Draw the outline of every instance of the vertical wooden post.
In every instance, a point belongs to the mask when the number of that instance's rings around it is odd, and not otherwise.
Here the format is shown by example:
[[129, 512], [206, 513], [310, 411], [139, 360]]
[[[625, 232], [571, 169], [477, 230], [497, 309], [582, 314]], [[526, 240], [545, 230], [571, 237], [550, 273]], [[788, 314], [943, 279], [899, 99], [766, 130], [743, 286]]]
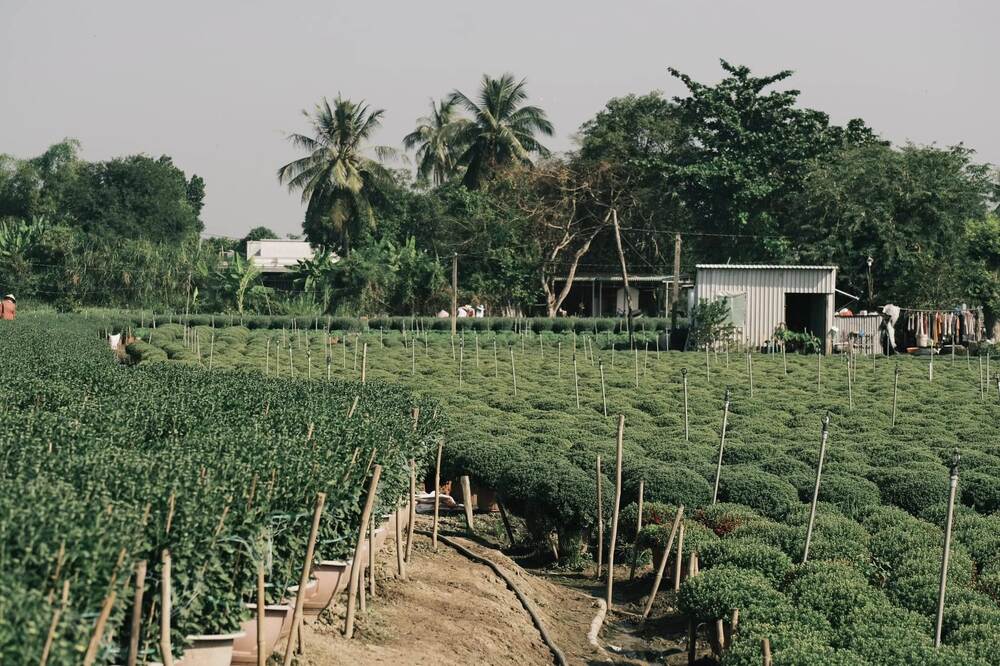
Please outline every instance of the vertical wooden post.
[[685, 526], [682, 521], [679, 528], [674, 573], [674, 591], [679, 592], [681, 582], [684, 547]]
[[317, 536], [322, 512], [326, 497], [326, 493], [317, 493], [310, 533], [296, 597], [292, 620], [292, 625], [285, 651], [283, 662], [283, 666], [290, 666], [293, 658], [295, 643], [301, 628], [306, 591], [309, 579]]
[[364, 384], [366, 383], [367, 354], [368, 345], [366, 341], [363, 346], [362, 370], [361, 371], [361, 383]]
[[257, 666], [266, 666], [269, 655], [265, 653], [265, 621], [266, 611], [265, 578], [264, 564], [263, 559], [259, 559], [257, 567], [256, 614], [256, 624]]
[[782, 355], [782, 359], [784, 371], [784, 376], [788, 374], [787, 362], [786, 353], [786, 346], [783, 341], [781, 347]]
[[171, 615], [172, 611], [171, 594], [171, 557], [168, 549], [163, 549], [161, 557], [161, 594], [160, 641], [161, 659], [164, 666], [174, 666], [171, 642]]
[[849, 403], [849, 409], [853, 411], [853, 382], [851, 368], [851, 362], [850, 357], [848, 357], [847, 374], [848, 385]]
[[561, 380], [561, 339], [557, 344], [557, 378]]
[[443, 441], [439, 441], [437, 450], [435, 470], [434, 503], [432, 538], [432, 548], [435, 553], [437, 550], [437, 541], [439, 525], [440, 495], [440, 491], [441, 481], [440, 477], [443, 446]]
[[509, 347], [509, 351], [511, 363], [512, 376], [513, 390], [513, 394], [516, 398], [517, 394], [516, 373], [513, 347]]
[[688, 372], [687, 368], [682, 368], [683, 395], [684, 413], [684, 421], [685, 441], [690, 442], [689, 431], [689, 407], [688, 384]]
[[577, 362], [576, 354], [574, 352], [573, 359], [575, 389], [576, 407], [580, 410], [579, 386], [579, 382]]
[[606, 593], [606, 603], [609, 610], [612, 606], [614, 575], [614, 562], [621, 497], [623, 442], [623, 436], [625, 417], [622, 413], [619, 417], [616, 445], [616, 480], [611, 531], [611, 536], [608, 554], [608, 573]]
[[606, 418], [608, 416], [607, 407], [605, 380], [603, 361], [600, 364], [601, 391], [602, 393], [603, 414]]
[[942, 631], [948, 568], [954, 513], [954, 507], [959, 477], [959, 469], [960, 455], [956, 449], [951, 460], [949, 486], [949, 503], [946, 517], [945, 536], [941, 567], [935, 631], [935, 647], [940, 648], [942, 640]]
[[635, 536], [633, 543], [633, 552], [631, 568], [629, 578], [630, 581], [634, 579], [636, 569], [639, 550], [638, 545], [639, 537], [642, 527], [642, 522], [644, 498], [644, 479], [640, 479], [639, 486], [637, 520]]
[[452, 288], [451, 311], [451, 336], [456, 335], [457, 327], [457, 312], [458, 268], [458, 254], [454, 251], [452, 261]]
[[821, 444], [813, 495], [810, 511], [803, 556], [802, 563], [807, 563], [814, 526], [822, 473], [828, 438], [828, 430], [830, 419], [829, 413], [822, 420]]
[[369, 592], [373, 601], [376, 597], [376, 576], [375, 561], [376, 557], [375, 538], [375, 529], [376, 518], [373, 516], [369, 522], [369, 538], [368, 561], [367, 570], [368, 568]]
[[688, 625], [688, 665], [691, 666], [695, 665], [697, 645], [697, 633], [696, 628], [697, 626], [693, 620], [689, 620]]
[[415, 459], [410, 459], [410, 487], [408, 513], [407, 537], [404, 562], [409, 563], [411, 556], [414, 530], [416, 493], [416, 474]]
[[680, 233], [676, 233], [675, 237], [673, 267], [674, 274], [673, 279], [671, 304], [670, 315], [670, 323], [672, 333], [676, 328], [679, 304], [680, 287], [679, 282], [682, 238]]
[[465, 516], [467, 523], [467, 528], [471, 536], [475, 532], [474, 527], [471, 487], [468, 475], [462, 475], [460, 479], [463, 495], [463, 503]]
[[721, 476], [721, 471], [728, 418], [728, 414], [730, 403], [730, 389], [727, 388], [724, 401], [724, 412], [721, 433], [719, 452], [713, 492], [712, 505], [716, 504]]
[[762, 654], [763, 666], [772, 666], [773, 662], [772, 661], [771, 645], [768, 637], [764, 637], [761, 642]]
[[817, 351], [817, 394], [821, 393], [821, 389], [822, 385], [821, 383], [822, 377], [822, 354]]
[[597, 544], [597, 571], [596, 576], [599, 581], [601, 577], [603, 566], [603, 547], [604, 527], [603, 516], [602, 477], [601, 455], [597, 454], [596, 471], [597, 514], [598, 537]]
[[147, 571], [147, 560], [141, 560], [136, 564], [135, 583], [135, 587], [131, 622], [129, 650], [127, 666], [135, 666], [137, 662], [141, 629], [142, 610], [142, 606], [145, 588], [145, 582]]
[[[376, 464], [373, 469], [373, 473], [369, 485], [365, 504], [363, 508], [352, 564], [345, 621], [345, 637], [349, 639], [353, 636], [355, 619], [356, 597], [359, 591], [363, 563], [361, 553], [364, 544], [365, 534], [375, 501], [376, 492], [382, 469], [381, 465]], [[369, 544], [369, 549], [373, 548], [375, 544]], [[304, 583], [299, 590], [305, 588]]]
[[658, 564], [656, 574], [653, 585], [642, 614], [643, 619], [648, 617], [654, 603], [666, 568], [666, 564], [668, 559], [684, 513], [684, 506], [680, 505], [677, 510], [668, 541]]
[[899, 379], [899, 368], [898, 361], [894, 372], [893, 395], [891, 421], [891, 426], [895, 427], [897, 408], [898, 385]]

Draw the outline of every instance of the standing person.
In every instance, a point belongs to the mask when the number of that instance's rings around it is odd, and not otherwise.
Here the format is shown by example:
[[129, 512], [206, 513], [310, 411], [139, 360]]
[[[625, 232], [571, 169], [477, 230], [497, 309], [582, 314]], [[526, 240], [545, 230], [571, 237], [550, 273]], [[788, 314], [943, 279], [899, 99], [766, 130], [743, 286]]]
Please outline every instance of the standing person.
[[16, 315], [16, 299], [13, 294], [6, 294], [0, 302], [0, 319], [7, 320], [14, 320]]

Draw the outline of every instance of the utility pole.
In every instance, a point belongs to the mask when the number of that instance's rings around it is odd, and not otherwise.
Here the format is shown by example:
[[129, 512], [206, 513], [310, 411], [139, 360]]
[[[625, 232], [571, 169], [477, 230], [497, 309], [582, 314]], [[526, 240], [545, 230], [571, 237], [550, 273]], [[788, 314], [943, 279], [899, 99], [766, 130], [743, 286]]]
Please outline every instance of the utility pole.
[[458, 257], [457, 252], [453, 252], [452, 271], [452, 293], [451, 316], [451, 335], [454, 336], [457, 330], [457, 300], [458, 278]]
[[673, 282], [671, 310], [671, 325], [670, 323], [671, 333], [676, 329], [678, 312], [680, 289], [679, 279], [682, 238], [679, 232], [675, 234], [674, 250], [673, 273]]
[[628, 277], [624, 253], [623, 251], [619, 226], [616, 209], [612, 208], [612, 218], [615, 235], [616, 244], [621, 266], [624, 290], [624, 298], [626, 313], [626, 317], [629, 339], [629, 347], [634, 349], [634, 334], [632, 316], [632, 304]]

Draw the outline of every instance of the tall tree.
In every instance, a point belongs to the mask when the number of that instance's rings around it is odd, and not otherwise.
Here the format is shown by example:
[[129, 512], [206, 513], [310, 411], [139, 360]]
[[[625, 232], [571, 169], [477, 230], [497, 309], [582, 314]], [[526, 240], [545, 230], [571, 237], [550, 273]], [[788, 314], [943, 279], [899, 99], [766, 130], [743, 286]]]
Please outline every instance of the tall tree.
[[484, 74], [476, 101], [456, 89], [449, 98], [470, 113], [472, 119], [458, 134], [458, 142], [466, 147], [459, 161], [466, 169], [463, 181], [468, 187], [476, 188], [498, 168], [513, 163], [530, 163], [533, 155], [545, 156], [549, 152], [537, 139], [538, 134], [552, 136], [555, 130], [540, 107], [522, 104], [527, 100], [526, 80], [516, 81], [511, 73], [506, 73], [497, 79]]
[[309, 154], [280, 167], [277, 178], [291, 190], [299, 190], [307, 207], [303, 227], [308, 240], [315, 245], [338, 248], [347, 257], [353, 242], [376, 224], [370, 200], [377, 190], [391, 182], [392, 175], [381, 162], [395, 153], [387, 146], [374, 146], [374, 158], [365, 155], [366, 146], [381, 123], [385, 110], [370, 109], [364, 101], [357, 103], [338, 95], [332, 106], [325, 97], [312, 112], [302, 111], [312, 126], [313, 136], [296, 133], [290, 134], [287, 139], [297, 148], [304, 150]]
[[461, 155], [462, 147], [458, 142], [458, 134], [469, 121], [457, 115], [456, 100], [449, 98], [436, 102], [431, 99], [431, 115], [418, 118], [416, 129], [404, 137], [403, 142], [404, 147], [409, 150], [416, 148], [416, 157], [418, 164], [417, 174], [421, 182], [430, 182], [437, 186], [442, 185], [456, 175], [459, 170], [458, 159]]

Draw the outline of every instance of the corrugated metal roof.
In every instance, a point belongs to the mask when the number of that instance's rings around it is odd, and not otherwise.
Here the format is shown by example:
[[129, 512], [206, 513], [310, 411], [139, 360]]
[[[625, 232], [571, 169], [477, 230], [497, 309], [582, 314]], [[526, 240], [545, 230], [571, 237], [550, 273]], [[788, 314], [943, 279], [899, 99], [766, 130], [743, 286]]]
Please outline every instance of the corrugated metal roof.
[[697, 264], [696, 269], [736, 269], [740, 270], [755, 269], [764, 269], [787, 270], [793, 269], [810, 270], [836, 270], [837, 266], [801, 265], [781, 265], [759, 264]]

